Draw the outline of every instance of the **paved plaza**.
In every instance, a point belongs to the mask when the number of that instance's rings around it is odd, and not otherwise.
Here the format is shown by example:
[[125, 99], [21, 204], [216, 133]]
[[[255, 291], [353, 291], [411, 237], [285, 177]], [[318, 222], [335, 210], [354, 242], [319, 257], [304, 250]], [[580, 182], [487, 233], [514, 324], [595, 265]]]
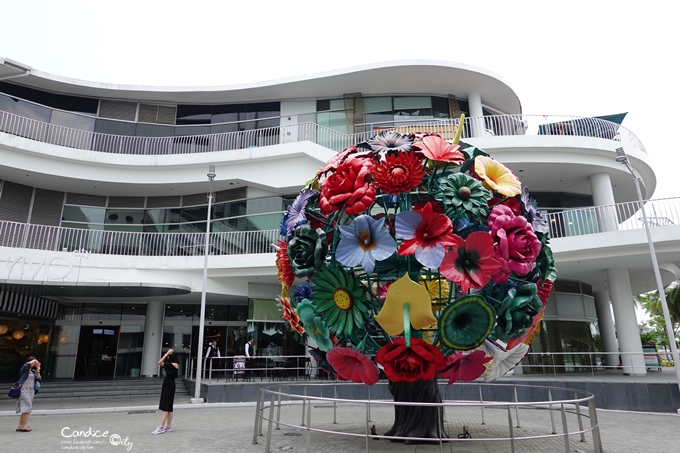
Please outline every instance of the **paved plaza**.
[[[33, 430], [29, 433], [15, 432], [18, 417], [14, 414], [12, 400], [6, 398], [0, 402], [0, 437], [3, 451], [17, 451], [30, 449], [31, 453], [65, 451], [118, 452], [127, 451], [162, 452], [265, 452], [267, 423], [263, 423], [265, 436], [258, 437], [258, 444], [252, 444], [255, 415], [255, 404], [232, 404], [222, 403], [195, 405], [189, 404], [189, 396], [177, 396], [172, 432], [154, 436], [150, 434], [160, 420], [156, 398], [81, 400], [71, 402], [41, 401], [37, 396], [29, 423]], [[613, 453], [678, 452], [680, 447], [680, 416], [671, 414], [655, 414], [598, 410], [604, 451]], [[439, 445], [407, 445], [357, 436], [351, 437], [336, 434], [311, 432], [310, 439], [310, 452], [338, 453], [363, 452], [368, 444], [369, 452], [439, 452]], [[445, 416], [446, 429], [451, 438], [461, 434], [465, 424], [474, 439], [508, 435], [508, 410], [485, 410], [483, 426], [479, 409], [447, 408]], [[330, 431], [343, 430], [357, 434], [365, 432], [366, 414], [364, 407], [351, 405], [338, 405], [336, 416], [338, 424], [333, 424], [333, 406], [326, 404], [312, 405], [312, 426]], [[280, 430], [273, 429], [270, 450], [274, 452], [305, 452], [307, 431], [280, 425]], [[520, 409], [520, 428], [514, 428], [515, 436], [549, 434], [551, 424], [549, 411]], [[510, 442], [476, 441], [443, 443], [443, 451], [460, 452], [511, 452]], [[516, 452], [565, 452], [564, 435], [536, 441], [516, 441]], [[371, 423], [379, 435], [391, 427], [392, 408], [371, 406]], [[298, 425], [302, 422], [301, 405], [282, 406], [280, 421]], [[579, 435], [570, 435], [570, 452], [594, 452], [592, 437], [589, 432], [582, 443]], [[73, 437], [74, 432], [95, 432], [95, 437]], [[570, 431], [577, 425], [575, 415], [571, 412], [568, 419]], [[560, 413], [556, 411], [555, 418], [558, 433], [562, 433]]]

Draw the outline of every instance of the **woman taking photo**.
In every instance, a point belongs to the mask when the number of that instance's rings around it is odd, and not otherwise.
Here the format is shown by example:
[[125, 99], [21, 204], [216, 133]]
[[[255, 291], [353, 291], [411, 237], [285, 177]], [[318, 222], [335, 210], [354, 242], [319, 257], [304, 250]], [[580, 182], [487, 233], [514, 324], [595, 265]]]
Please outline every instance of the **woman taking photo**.
[[159, 406], [159, 408], [162, 412], [161, 421], [160, 425], [151, 434], [155, 435], [172, 431], [173, 406], [175, 393], [175, 380], [178, 374], [179, 364], [178, 355], [170, 348], [163, 357], [157, 363], [165, 370], [166, 376], [163, 382]]
[[21, 368], [19, 383], [21, 386], [21, 392], [16, 404], [16, 413], [21, 415], [19, 421], [16, 432], [29, 432], [33, 429], [27, 426], [29, 416], [32, 410], [32, 406], [35, 393], [36, 381], [41, 380], [40, 368], [41, 364], [35, 357], [31, 356]]

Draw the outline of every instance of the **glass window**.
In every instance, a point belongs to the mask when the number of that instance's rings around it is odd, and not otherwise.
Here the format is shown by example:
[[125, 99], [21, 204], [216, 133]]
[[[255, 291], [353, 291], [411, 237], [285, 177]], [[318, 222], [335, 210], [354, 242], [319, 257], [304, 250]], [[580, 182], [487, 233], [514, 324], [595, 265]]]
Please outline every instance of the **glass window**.
[[224, 203], [215, 205], [213, 213], [213, 218], [216, 219], [225, 218], [244, 215], [246, 214], [247, 204], [246, 199], [241, 201]]
[[432, 113], [434, 118], [440, 119], [449, 118], [450, 114], [449, 109], [449, 103], [448, 98], [441, 97], [437, 97], [433, 96], [432, 99]]
[[188, 304], [167, 304], [165, 311], [165, 316], [166, 320], [173, 319], [187, 319], [191, 320], [194, 316], [198, 317], [200, 312], [200, 306], [196, 305]]
[[432, 107], [432, 102], [431, 97], [420, 97], [410, 96], [408, 97], [394, 97], [394, 110], [397, 111], [401, 110], [420, 109], [428, 109]]
[[180, 220], [182, 223], [189, 222], [196, 222], [201, 221], [205, 222], [207, 218], [207, 206], [199, 206], [186, 208], [181, 209], [180, 214]]
[[145, 319], [147, 304], [122, 304], [122, 320], [139, 320], [144, 321]]
[[139, 377], [141, 368], [144, 337], [144, 326], [121, 326], [120, 329], [117, 351], [116, 362], [115, 377]]
[[273, 299], [250, 299], [249, 304], [249, 313], [248, 320], [267, 321], [282, 321], [281, 314], [279, 307], [279, 303]]
[[267, 213], [276, 212], [282, 210], [282, 201], [281, 197], [269, 197], [265, 198], [253, 199], [248, 200], [247, 214]]
[[91, 117], [58, 111], [53, 111], [51, 117], [51, 124], [57, 125], [90, 132], [94, 131], [95, 119]]
[[105, 223], [113, 225], [143, 225], [145, 214], [145, 210], [130, 210], [108, 209], [107, 208], [106, 213]]
[[90, 223], [101, 224], [105, 223], [106, 210], [102, 208], [95, 208], [79, 206], [67, 206], [64, 206], [62, 221], [68, 221]]
[[212, 115], [212, 105], [177, 105], [176, 122], [177, 125], [204, 124], [210, 124]]
[[365, 113], [383, 113], [381, 112], [392, 114], [393, 110], [391, 97], [370, 97], [368, 98], [364, 98], [364, 107]]

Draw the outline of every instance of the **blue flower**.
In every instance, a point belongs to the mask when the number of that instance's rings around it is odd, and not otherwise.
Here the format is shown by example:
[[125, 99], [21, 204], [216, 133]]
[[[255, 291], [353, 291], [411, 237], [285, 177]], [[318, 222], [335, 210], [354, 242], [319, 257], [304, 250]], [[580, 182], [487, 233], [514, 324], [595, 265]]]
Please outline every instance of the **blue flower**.
[[309, 299], [312, 292], [312, 289], [308, 280], [306, 284], [301, 284], [297, 285], [294, 291], [294, 298], [296, 302], [300, 302], [304, 299]]
[[360, 215], [354, 219], [350, 225], [339, 227], [342, 237], [336, 249], [335, 256], [338, 262], [347, 267], [353, 267], [360, 264], [367, 273], [372, 273], [374, 269], [376, 260], [381, 261], [390, 257], [397, 249], [396, 243], [385, 227], [385, 218], [377, 220], [368, 215]]
[[525, 186], [522, 191], [520, 199], [521, 215], [526, 218], [527, 222], [531, 224], [534, 231], [540, 233], [548, 233], [548, 227], [546, 222], [534, 201], [530, 197], [528, 187]]

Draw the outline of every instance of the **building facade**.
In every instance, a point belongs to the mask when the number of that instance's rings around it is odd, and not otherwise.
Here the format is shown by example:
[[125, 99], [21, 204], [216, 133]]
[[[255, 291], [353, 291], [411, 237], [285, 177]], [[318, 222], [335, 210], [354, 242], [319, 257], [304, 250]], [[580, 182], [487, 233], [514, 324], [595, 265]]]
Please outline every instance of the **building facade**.
[[[14, 377], [16, 364], [29, 355], [44, 357], [51, 378], [130, 377], [158, 375], [157, 361], [162, 350], [172, 347], [185, 359], [205, 354], [206, 344], [216, 338], [223, 355], [242, 355], [247, 336], [253, 335], [258, 355], [298, 355], [306, 352], [283, 328], [275, 298], [279, 290], [272, 245], [278, 238], [281, 215], [310, 176], [335, 153], [382, 130], [436, 132], [449, 140], [461, 126], [464, 141], [487, 151], [517, 174], [549, 217], [553, 249], [559, 274], [542, 330], [532, 346], [533, 355], [524, 361], [526, 371], [540, 372], [548, 359], [564, 371], [580, 371], [596, 364], [589, 352], [603, 350], [602, 363], [622, 366], [627, 374], [645, 374], [632, 296], [656, 288], [635, 189], [626, 168], [615, 161], [616, 148], [622, 147], [641, 178], [645, 200], [652, 196], [657, 181], [646, 149], [633, 133], [620, 125], [622, 116], [591, 118], [524, 114], [515, 91], [503, 79], [485, 70], [448, 62], [413, 61], [376, 64], [276, 82], [226, 87], [168, 88], [112, 85], [69, 79], [44, 73], [13, 61], [0, 58], [0, 380]], [[648, 203], [664, 284], [680, 276], [679, 232], [671, 201]], [[197, 345], [204, 259], [209, 165], [215, 165], [206, 288], [205, 345]]]

